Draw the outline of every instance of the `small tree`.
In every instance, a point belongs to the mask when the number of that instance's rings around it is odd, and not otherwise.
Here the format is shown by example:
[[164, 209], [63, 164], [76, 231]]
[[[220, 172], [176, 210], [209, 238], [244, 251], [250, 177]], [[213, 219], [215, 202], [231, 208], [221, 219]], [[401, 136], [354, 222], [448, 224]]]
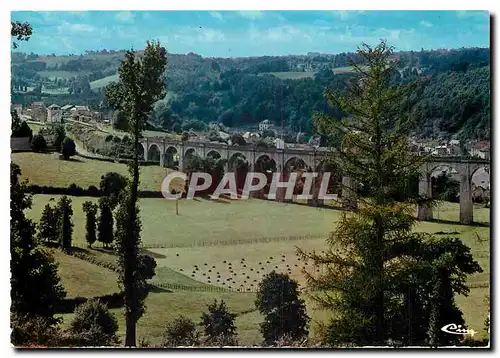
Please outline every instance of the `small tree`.
[[62, 143], [66, 137], [65, 127], [61, 124], [56, 124], [53, 129], [54, 139], [54, 143], [53, 143], [57, 151], [60, 151]]
[[57, 242], [59, 233], [58, 227], [59, 219], [59, 213], [57, 209], [50, 206], [50, 204], [46, 204], [42, 213], [40, 220], [38, 224], [38, 239], [42, 241], [48, 241]]
[[88, 300], [88, 301], [77, 307], [73, 319], [70, 324], [70, 330], [76, 337], [82, 346], [109, 346], [118, 343], [118, 338], [116, 334], [118, 327], [117, 318], [108, 309], [106, 305], [97, 300]]
[[194, 321], [182, 315], [167, 324], [165, 331], [164, 344], [165, 347], [190, 346], [195, 346], [199, 344], [199, 333], [197, 329], [196, 325]]
[[84, 211], [86, 215], [86, 235], [85, 237], [90, 249], [97, 238], [96, 235], [96, 225], [97, 221], [96, 218], [98, 206], [90, 201], [85, 201], [82, 205]]
[[105, 197], [101, 197], [99, 200], [99, 204], [100, 214], [98, 226], [98, 241], [104, 244], [105, 247], [112, 243], [114, 238], [113, 229], [114, 224], [113, 215], [109, 199]]
[[72, 240], [73, 224], [71, 218], [73, 214], [71, 204], [71, 200], [67, 196], [63, 196], [59, 201], [57, 206], [58, 216], [58, 232], [59, 244], [64, 250], [68, 250], [71, 246]]
[[288, 275], [279, 273], [272, 271], [259, 283], [259, 288], [255, 305], [264, 316], [265, 320], [261, 325], [260, 330], [264, 338], [265, 344], [270, 345], [276, 344], [282, 337], [287, 337], [293, 340], [297, 340], [308, 336], [308, 324], [309, 318], [306, 313], [305, 304], [303, 300], [299, 299], [299, 295], [296, 281], [292, 280]]
[[63, 140], [62, 145], [61, 152], [64, 159], [64, 160], [68, 160], [70, 157], [75, 155], [76, 153], [76, 149], [75, 142], [70, 138], [67, 137]]
[[216, 299], [213, 303], [208, 305], [208, 313], [203, 313], [201, 318], [204, 329], [206, 343], [213, 345], [236, 345], [236, 339], [237, 335], [234, 321], [236, 316], [235, 314], [229, 312], [224, 300], [221, 300], [219, 305]]
[[37, 134], [32, 138], [31, 143], [31, 147], [34, 152], [44, 152], [47, 148], [47, 144], [45, 139], [43, 135], [39, 134]]
[[20, 119], [16, 111], [11, 111], [11, 128], [12, 130], [11, 137], [29, 137], [31, 141], [33, 135], [31, 129], [28, 124]]
[[109, 203], [112, 209], [116, 207], [118, 200], [119, 196], [127, 185], [127, 178], [118, 173], [114, 172], [108, 172], [102, 176], [101, 175], [100, 188], [104, 195], [109, 198]]

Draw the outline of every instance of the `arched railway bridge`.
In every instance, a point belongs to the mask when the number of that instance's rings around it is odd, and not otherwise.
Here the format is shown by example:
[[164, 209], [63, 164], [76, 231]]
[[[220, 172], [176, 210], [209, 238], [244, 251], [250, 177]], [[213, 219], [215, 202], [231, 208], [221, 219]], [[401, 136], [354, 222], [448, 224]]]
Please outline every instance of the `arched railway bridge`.
[[[287, 148], [282, 149], [251, 146], [234, 146], [206, 141], [179, 141], [160, 138], [142, 138], [138, 150], [142, 152], [146, 161], [158, 161], [159, 165], [173, 167], [175, 162], [180, 171], [184, 171], [186, 163], [190, 156], [196, 155], [202, 158], [210, 156], [227, 160], [225, 171], [235, 171], [236, 159], [241, 158], [248, 162], [248, 171], [254, 171], [263, 160], [270, 164], [278, 172], [286, 172], [292, 168], [299, 166], [316, 169], [322, 164], [326, 162], [331, 154], [327, 148]], [[420, 173], [419, 194], [432, 198], [432, 191], [431, 174], [438, 168], [446, 167], [454, 169], [460, 179], [460, 222], [466, 224], [473, 223], [472, 181], [472, 177], [478, 169], [483, 168], [489, 170], [490, 161], [486, 159], [458, 157], [430, 157], [432, 158], [421, 167]], [[433, 218], [432, 207], [422, 206], [418, 208], [418, 219], [427, 220]], [[353, 182], [345, 177], [341, 179], [345, 186]], [[346, 199], [352, 203], [353, 197]]]

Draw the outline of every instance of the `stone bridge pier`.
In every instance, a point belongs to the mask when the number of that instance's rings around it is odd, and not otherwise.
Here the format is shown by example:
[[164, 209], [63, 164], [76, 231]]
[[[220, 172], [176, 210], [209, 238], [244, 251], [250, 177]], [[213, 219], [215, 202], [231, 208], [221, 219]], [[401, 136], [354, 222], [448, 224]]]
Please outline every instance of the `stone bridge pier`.
[[[455, 169], [458, 173], [460, 180], [460, 187], [459, 196], [460, 208], [459, 221], [463, 224], [469, 224], [473, 223], [472, 177], [477, 170], [484, 167], [489, 169], [489, 161], [485, 160], [477, 159], [446, 158], [444, 157], [439, 160], [426, 162], [421, 168], [421, 176], [419, 184], [419, 194], [424, 197], [433, 198], [431, 174], [439, 167], [446, 167]], [[422, 220], [428, 220], [433, 218], [432, 208], [428, 205], [420, 205], [418, 208], [418, 218]]]
[[[204, 141], [181, 141], [155, 137], [142, 138], [141, 145], [144, 155], [144, 161], [157, 160], [160, 166], [171, 165], [174, 157], [177, 158], [179, 171], [185, 171], [187, 160], [192, 154], [205, 158], [209, 156], [226, 159], [228, 162], [225, 168], [225, 172], [234, 170], [234, 163], [237, 158], [243, 158], [248, 164], [248, 170], [253, 172], [260, 159], [266, 158], [267, 162], [273, 164], [273, 171], [281, 173], [289, 173], [291, 168], [300, 169], [311, 169], [317, 172], [321, 164], [327, 163], [330, 153], [328, 148], [286, 148], [282, 149], [247, 146], [230, 146], [224, 143], [216, 143]], [[472, 177], [478, 169], [484, 167], [489, 169], [490, 161], [476, 158], [448, 157], [433, 157], [420, 168], [421, 178], [419, 184], [419, 194], [425, 197], [432, 198], [432, 187], [431, 174], [439, 167], [446, 167], [455, 169], [460, 177], [460, 223], [469, 224], [473, 222], [472, 183]], [[356, 182], [351, 178], [344, 176], [342, 180], [342, 190], [341, 197], [344, 208], [355, 209], [357, 204]], [[418, 218], [422, 220], [432, 219], [433, 215], [432, 208], [427, 205], [420, 205], [418, 209]], [[314, 206], [321, 205], [322, 201], [318, 198], [319, 190], [313, 186], [313, 199], [308, 202]]]

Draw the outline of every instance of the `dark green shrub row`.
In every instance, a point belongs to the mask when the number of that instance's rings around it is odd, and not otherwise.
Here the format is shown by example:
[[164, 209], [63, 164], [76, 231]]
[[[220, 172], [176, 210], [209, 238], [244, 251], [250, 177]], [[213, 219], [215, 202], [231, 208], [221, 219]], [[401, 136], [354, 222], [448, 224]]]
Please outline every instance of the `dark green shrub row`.
[[[90, 298], [82, 297], [75, 297], [73, 298], [67, 298], [63, 300], [57, 305], [56, 309], [57, 313], [73, 313], [78, 306], [86, 302]], [[91, 298], [90, 299], [98, 300], [102, 303], [107, 305], [109, 309], [114, 308], [119, 308], [123, 306], [124, 302], [122, 293], [114, 293], [100, 296], [96, 296]]]

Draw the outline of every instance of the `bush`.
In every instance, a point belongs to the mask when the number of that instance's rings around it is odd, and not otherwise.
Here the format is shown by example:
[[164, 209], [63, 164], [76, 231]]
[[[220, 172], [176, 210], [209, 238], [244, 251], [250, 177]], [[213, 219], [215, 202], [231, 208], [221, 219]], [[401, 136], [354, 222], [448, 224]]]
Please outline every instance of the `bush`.
[[121, 143], [121, 141], [122, 141], [120, 137], [116, 136], [113, 137], [113, 142], [116, 143]]
[[199, 333], [197, 329], [196, 325], [194, 321], [184, 316], [179, 316], [167, 325], [165, 330], [164, 345], [166, 347], [189, 346], [195, 346], [199, 344]]
[[32, 138], [31, 143], [31, 147], [34, 152], [44, 152], [47, 148], [47, 143], [43, 135], [39, 134], [37, 134]]
[[89, 300], [81, 305], [76, 309], [74, 317], [70, 324], [70, 331], [77, 337], [82, 340], [83, 345], [90, 346], [109, 346], [118, 343], [118, 338], [116, 334], [118, 327], [117, 319], [114, 314], [110, 313], [106, 305], [96, 300]]
[[94, 185], [90, 185], [87, 190], [87, 193], [88, 191], [89, 195], [94, 196], [98, 196], [100, 194], [100, 190]]
[[130, 137], [128, 135], [124, 135], [121, 141], [122, 141], [122, 143], [126, 144], [131, 143]]
[[309, 318], [306, 313], [304, 300], [299, 299], [298, 295], [297, 282], [293, 280], [286, 274], [280, 274], [273, 271], [265, 276], [260, 284], [255, 304], [261, 313], [265, 316], [265, 320], [261, 324], [260, 330], [264, 338], [265, 344], [272, 345], [276, 344], [279, 340], [286, 336], [288, 340], [296, 341], [308, 336], [308, 324]]
[[105, 137], [105, 142], [111, 142], [113, 139], [113, 135], [110, 134]]
[[139, 261], [138, 268], [139, 266], [139, 271], [143, 279], [152, 279], [155, 275], [155, 270], [157, 266], [157, 264], [155, 260], [152, 256], [146, 255], [140, 255], [139, 257]]
[[232, 145], [235, 145], [244, 146], [247, 144], [244, 138], [241, 134], [237, 133], [236, 133], [232, 135], [231, 138]]
[[229, 346], [237, 345], [236, 338], [237, 334], [234, 320], [235, 320], [236, 315], [229, 312], [224, 300], [221, 300], [219, 305], [216, 299], [213, 303], [208, 305], [208, 313], [203, 313], [201, 318], [204, 329], [206, 344], [224, 346], [231, 345]]
[[109, 172], [102, 176], [101, 175], [101, 180], [99, 185], [101, 190], [103, 194], [109, 198], [109, 203], [113, 209], [118, 202], [118, 198], [120, 194], [126, 186], [128, 181], [125, 177], [118, 173], [114, 172]]
[[68, 188], [69, 193], [67, 194], [71, 195], [76, 196], [81, 196], [83, 193], [83, 189], [74, 183], [72, 183]]
[[58, 346], [60, 332], [46, 319], [42, 317], [26, 318], [22, 318], [14, 314], [11, 314], [11, 320], [10, 325], [12, 330], [11, 333], [11, 344], [17, 347], [27, 346], [50, 347]]
[[72, 156], [76, 155], [76, 149], [75, 142], [70, 138], [66, 137], [63, 141], [62, 143], [62, 147], [61, 152], [64, 159], [67, 160]]

